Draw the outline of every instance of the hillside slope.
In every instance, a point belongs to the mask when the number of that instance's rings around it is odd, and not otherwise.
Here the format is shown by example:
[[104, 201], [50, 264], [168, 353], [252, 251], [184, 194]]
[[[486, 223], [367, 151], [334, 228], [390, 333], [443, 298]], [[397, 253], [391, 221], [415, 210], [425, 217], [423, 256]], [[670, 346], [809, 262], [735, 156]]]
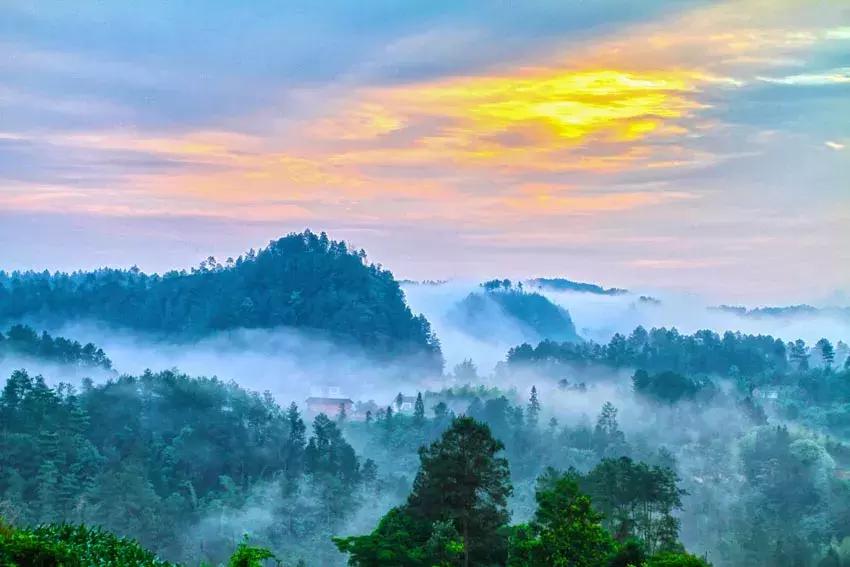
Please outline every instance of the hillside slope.
[[520, 328], [527, 340], [578, 341], [579, 337], [568, 311], [556, 305], [540, 294], [526, 292], [516, 289], [490, 289], [481, 293], [471, 293], [456, 305], [449, 315], [452, 321], [466, 332], [474, 336], [485, 339], [495, 336], [499, 332], [498, 325], [506, 319]]
[[442, 364], [439, 345], [424, 316], [414, 316], [406, 304], [400, 287], [390, 272], [367, 262], [365, 252], [349, 250], [345, 243], [308, 231], [272, 241], [265, 249], [228, 260], [223, 266], [212, 257], [195, 270], [148, 275], [135, 268], [129, 270], [103, 269], [91, 272], [59, 273], [0, 273], [0, 321], [13, 322], [35, 317], [58, 323], [81, 319], [101, 321], [115, 326], [185, 338], [202, 337], [218, 331], [240, 328], [271, 328], [283, 326], [324, 332], [336, 339], [360, 345], [371, 352], [384, 355], [423, 354], [436, 365]]

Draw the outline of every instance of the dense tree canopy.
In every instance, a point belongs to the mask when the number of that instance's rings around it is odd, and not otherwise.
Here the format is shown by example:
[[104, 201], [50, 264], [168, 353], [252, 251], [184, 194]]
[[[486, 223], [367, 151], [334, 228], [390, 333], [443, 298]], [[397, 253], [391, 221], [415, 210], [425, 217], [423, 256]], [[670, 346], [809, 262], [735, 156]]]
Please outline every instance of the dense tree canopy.
[[83, 522], [103, 525], [176, 558], [219, 557], [231, 549], [228, 540], [219, 533], [214, 546], [191, 540], [189, 529], [228, 508], [244, 506], [254, 494], [273, 495], [286, 505], [279, 518], [286, 523], [268, 538], [284, 545], [294, 541], [293, 552], [321, 537], [328, 544], [336, 525], [351, 514], [357, 493], [367, 480], [363, 471], [374, 470], [374, 463], [360, 458], [342, 436], [336, 424], [321, 414], [316, 417], [310, 439], [296, 406], [284, 411], [267, 395], [254, 394], [214, 379], [194, 379], [172, 372], [122, 377], [97, 386], [87, 380], [79, 392], [69, 386], [48, 387], [42, 378], [19, 370], [8, 379], [0, 397], [0, 515], [20, 525], [44, 522]]
[[638, 368], [653, 372], [670, 371], [689, 374], [713, 373], [726, 374], [732, 373], [750, 375], [771, 372], [785, 372], [790, 364], [785, 343], [770, 336], [752, 335], [730, 332], [721, 335], [709, 330], [699, 331], [692, 335], [681, 335], [676, 329], [654, 328], [649, 331], [639, 326], [627, 337], [616, 333], [607, 345], [602, 345], [589, 341], [579, 343], [544, 341], [534, 347], [529, 344], [524, 344], [510, 350], [507, 362], [512, 365], [530, 365], [543, 366], [557, 372], [560, 366], [597, 364], [615, 367]]
[[15, 321], [34, 316], [51, 321], [91, 319], [118, 326], [185, 337], [196, 337], [234, 328], [266, 328], [289, 326], [320, 331], [384, 355], [422, 355], [438, 370], [442, 364], [439, 345], [425, 317], [413, 315], [405, 303], [403, 293], [390, 272], [367, 262], [364, 251], [352, 251], [344, 244], [307, 231], [275, 240], [258, 253], [252, 252], [221, 264], [211, 257], [193, 271], [148, 275], [135, 268], [128, 270], [103, 269], [92, 272], [58, 273], [0, 273], [0, 321]]
[[53, 337], [45, 332], [39, 334], [31, 327], [24, 325], [13, 325], [5, 334], [0, 331], [0, 360], [7, 357], [26, 357], [45, 362], [49, 362], [86, 368], [101, 368], [107, 370], [111, 369], [112, 363], [103, 350], [91, 343], [83, 345], [76, 341], [60, 337]]

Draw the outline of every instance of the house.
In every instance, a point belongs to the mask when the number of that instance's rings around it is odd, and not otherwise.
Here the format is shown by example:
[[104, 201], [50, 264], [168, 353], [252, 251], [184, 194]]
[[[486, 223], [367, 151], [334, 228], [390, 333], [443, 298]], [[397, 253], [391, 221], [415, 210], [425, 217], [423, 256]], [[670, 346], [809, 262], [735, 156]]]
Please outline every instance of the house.
[[755, 388], [752, 393], [753, 397], [757, 399], [774, 401], [779, 398], [779, 391], [777, 388], [765, 387], [763, 388]]
[[400, 395], [395, 398], [392, 404], [395, 410], [401, 413], [413, 413], [415, 407], [416, 397], [414, 396], [408, 396]]
[[310, 397], [306, 399], [307, 413], [313, 416], [323, 413], [330, 417], [337, 417], [342, 407], [347, 415], [351, 415], [354, 402], [350, 398], [332, 397]]

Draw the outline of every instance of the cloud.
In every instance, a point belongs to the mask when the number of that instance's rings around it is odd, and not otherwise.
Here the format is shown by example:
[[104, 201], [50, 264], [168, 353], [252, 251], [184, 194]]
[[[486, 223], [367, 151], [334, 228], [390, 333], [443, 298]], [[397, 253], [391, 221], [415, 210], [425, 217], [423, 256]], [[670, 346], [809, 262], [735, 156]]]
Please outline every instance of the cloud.
[[785, 76], [786, 77], [757, 77], [760, 81], [777, 84], [796, 86], [809, 86], [826, 85], [845, 84], [850, 83], [850, 67], [840, 68], [817, 73], [808, 73]]
[[[172, 218], [209, 237], [205, 223], [225, 222], [227, 235], [211, 239], [211, 252], [239, 235], [246, 245], [260, 223], [271, 233], [308, 225], [358, 237], [399, 270], [425, 278], [487, 270], [488, 262], [530, 269], [582, 262], [597, 276], [607, 271], [645, 281], [667, 281], [675, 270], [635, 269], [634, 258], [660, 258], [637, 243], [665, 242], [680, 265], [675, 284], [724, 285], [798, 286], [802, 283], [782, 280], [761, 260], [766, 253], [782, 254], [789, 272], [805, 272], [811, 255], [842, 234], [833, 216], [850, 212], [841, 152], [827, 152], [850, 135], [838, 117], [846, 114], [847, 28], [835, 26], [846, 15], [836, 2], [813, 9], [803, 1], [677, 2], [626, 3], [606, 0], [592, 3], [414, 4], [328, 2], [295, 7], [261, 2], [249, 13], [229, 6], [210, 7], [201, 17], [182, 3], [145, 7], [95, 4], [39, 10], [13, 1], [1, 26], [5, 58], [1, 63], [0, 206], [9, 214], [65, 213], [81, 219], [78, 229], [98, 233], [97, 216], [137, 218], [133, 231]], [[719, 256], [717, 246], [739, 246], [722, 270], [729, 280], [707, 282], [693, 262]], [[802, 211], [814, 222], [804, 244], [788, 231]], [[849, 275], [836, 266], [823, 265], [823, 285], [843, 285]], [[81, 236], [80, 262], [98, 245]], [[7, 230], [3, 244], [13, 248], [20, 238]], [[98, 259], [123, 258], [116, 248]], [[763, 278], [746, 267], [765, 267]]]

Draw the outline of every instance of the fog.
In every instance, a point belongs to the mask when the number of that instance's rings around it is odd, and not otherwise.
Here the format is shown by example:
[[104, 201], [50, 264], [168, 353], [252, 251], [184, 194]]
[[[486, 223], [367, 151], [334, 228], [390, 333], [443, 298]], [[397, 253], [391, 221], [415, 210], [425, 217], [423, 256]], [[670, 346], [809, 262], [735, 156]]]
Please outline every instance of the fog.
[[[493, 377], [496, 366], [505, 359], [509, 349], [530, 339], [522, 323], [494, 309], [485, 314], [489, 321], [487, 338], [476, 336], [469, 328], [460, 328], [450, 317], [452, 309], [470, 293], [481, 289], [474, 281], [455, 281], [437, 285], [403, 285], [404, 293], [413, 312], [425, 314], [439, 338], [446, 363], [445, 376], [419, 372], [416, 358], [377, 360], [353, 345], [342, 345], [322, 335], [289, 328], [267, 330], [243, 329], [224, 332], [193, 342], [174, 342], [132, 331], [110, 328], [95, 322], [75, 322], [47, 329], [52, 333], [102, 347], [112, 361], [115, 373], [130, 374], [171, 369], [195, 376], [214, 376], [256, 391], [270, 391], [280, 402], [301, 401], [311, 395], [326, 395], [329, 388], [336, 388], [341, 396], [384, 403], [400, 392], [411, 394], [419, 390], [437, 390], [457, 384], [450, 376], [454, 366], [469, 358], [478, 367], [482, 382], [508, 390], [515, 386], [522, 390], [533, 378], [527, 376]], [[743, 316], [715, 309], [696, 295], [652, 294], [657, 301], [642, 300], [640, 295], [630, 293], [616, 296], [545, 290], [535, 290], [569, 312], [581, 338], [605, 343], [616, 333], [628, 334], [636, 327], [675, 327], [685, 334], [708, 328], [719, 333], [729, 330], [752, 334], [769, 334], [787, 341], [803, 338], [810, 346], [823, 336], [834, 342], [850, 340], [850, 319], [833, 310], [790, 316]], [[15, 369], [25, 367], [33, 374], [43, 374], [49, 383], [61, 381], [76, 383], [85, 375], [99, 381], [116, 374], [50, 364], [36, 360], [8, 358], [0, 360], [1, 375], [7, 376]], [[44, 328], [37, 322], [30, 322], [38, 329]]]
[[[450, 315], [457, 303], [479, 288], [475, 282], [451, 282], [440, 285], [404, 285], [410, 309], [427, 316], [440, 340], [447, 367], [442, 376], [423, 372], [415, 358], [377, 359], [350, 345], [343, 345], [320, 334], [285, 328], [266, 330], [233, 330], [192, 342], [176, 342], [91, 322], [75, 322], [48, 329], [52, 334], [99, 345], [112, 360], [114, 371], [87, 370], [12, 357], [0, 360], [0, 371], [5, 378], [16, 368], [27, 368], [30, 374], [43, 374], [52, 385], [60, 381], [76, 384], [86, 375], [99, 382], [119, 375], [174, 369], [192, 376], [214, 376], [253, 391], [269, 391], [282, 406], [294, 401], [300, 405], [309, 395], [329, 396], [329, 388], [337, 388], [333, 396], [388, 405], [397, 393], [436, 392], [466, 383], [452, 375], [454, 366], [469, 358], [479, 367], [479, 377], [471, 384], [497, 388], [514, 404], [525, 406], [531, 387], [536, 386], [542, 405], [541, 430], [554, 418], [559, 428], [592, 428], [604, 403], [611, 402], [618, 410], [617, 417], [633, 457], [649, 463], [662, 463], [671, 458], [687, 493], [683, 501], [681, 539], [693, 552], [710, 553], [719, 546], [715, 522], [735, 515], [735, 508], [748, 497], [741, 473], [740, 447], [753, 435], [753, 423], [734, 399], [732, 380], [724, 376], [712, 377], [719, 390], [708, 403], [681, 401], [672, 406], [648, 402], [632, 390], [632, 369], [614, 370], [602, 367], [565, 367], [557, 377], [502, 364], [508, 350], [526, 338], [522, 323], [496, 310], [489, 313], [487, 340], [457, 326]], [[803, 315], [751, 317], [712, 309], [712, 304], [694, 295], [651, 293], [653, 301], [640, 294], [606, 295], [535, 290], [569, 312], [581, 338], [606, 343], [614, 333], [628, 334], [636, 327], [676, 327], [684, 334], [702, 329], [772, 335], [788, 341], [802, 337], [810, 346], [823, 336], [835, 342], [850, 339], [850, 320], [830, 310]], [[264, 481], [251, 488], [241, 505], [225, 505], [191, 525], [183, 535], [184, 544], [201, 552], [232, 548], [244, 533], [268, 533], [287, 518], [320, 505], [321, 499], [309, 482], [295, 500], [274, 481]], [[359, 456], [376, 459], [381, 476], [396, 477], [399, 489], [368, 497], [369, 505], [358, 507], [335, 534], [318, 527], [315, 548], [331, 554], [330, 535], [368, 532], [388, 509], [402, 501], [418, 466], [415, 451], [377, 456], [369, 438], [355, 432], [344, 432]], [[587, 471], [599, 461], [599, 454], [577, 449], [561, 450], [553, 444], [551, 451], [535, 456], [535, 463]], [[510, 503], [514, 521], [526, 521], [534, 511], [534, 479], [515, 481], [515, 493]], [[827, 453], [811, 461], [825, 479], [836, 467]], [[766, 408], [771, 425], [784, 424], [783, 417]], [[435, 398], [425, 407], [429, 416]]]
[[[245, 389], [262, 392], [269, 391], [282, 405], [294, 401], [300, 405], [308, 396], [326, 396], [330, 389], [338, 389], [337, 397], [349, 397], [355, 400], [375, 399], [381, 403], [390, 401], [400, 391], [409, 394], [419, 390], [442, 387], [442, 377], [420, 370], [420, 361], [414, 357], [397, 357], [389, 361], [376, 359], [354, 346], [341, 344], [321, 335], [288, 328], [272, 329], [242, 329], [220, 333], [197, 341], [177, 342], [126, 330], [109, 328], [95, 322], [65, 324], [54, 330], [57, 335], [72, 337], [81, 342], [92, 342], [102, 348], [110, 358], [116, 373], [138, 375], [147, 370], [157, 371], [174, 369], [191, 376], [216, 377], [224, 381], [234, 381]], [[48, 377], [61, 376], [67, 370], [60, 367], [44, 367], [41, 371]]]
[[[627, 335], [640, 324], [648, 329], [654, 327], [674, 327], [686, 335], [705, 328], [721, 334], [726, 331], [739, 331], [746, 334], [767, 334], [789, 341], [803, 338], [810, 346], [823, 337], [833, 342], [850, 340], [850, 317], [834, 311], [820, 311], [816, 313], [784, 316], [743, 316], [712, 308], [717, 305], [697, 295], [654, 291], [613, 295], [533, 289], [568, 311], [579, 334], [583, 339], [606, 343], [616, 333]], [[409, 305], [414, 311], [423, 313], [429, 320], [440, 339], [448, 369], [468, 358], [472, 359], [483, 372], [490, 373], [499, 361], [503, 361], [508, 349], [523, 342], [524, 333], [521, 325], [509, 317], [493, 314], [491, 318], [491, 338], [483, 340], [456, 326], [449, 315], [453, 307], [471, 292], [481, 291], [478, 284], [470, 281], [454, 281], [439, 285], [403, 285]]]

